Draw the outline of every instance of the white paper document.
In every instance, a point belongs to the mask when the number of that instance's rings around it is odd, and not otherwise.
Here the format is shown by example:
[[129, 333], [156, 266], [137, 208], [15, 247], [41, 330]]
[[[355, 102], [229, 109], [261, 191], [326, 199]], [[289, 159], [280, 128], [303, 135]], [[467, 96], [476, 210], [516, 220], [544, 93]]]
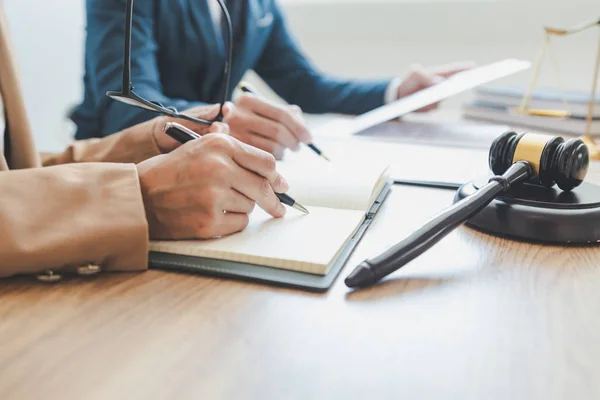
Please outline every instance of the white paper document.
[[337, 137], [351, 136], [372, 127], [417, 110], [478, 86], [507, 76], [529, 68], [531, 63], [526, 61], [511, 59], [501, 61], [458, 73], [438, 84], [422, 90], [415, 93], [351, 119], [335, 119], [313, 130], [314, 137], [324, 136]]

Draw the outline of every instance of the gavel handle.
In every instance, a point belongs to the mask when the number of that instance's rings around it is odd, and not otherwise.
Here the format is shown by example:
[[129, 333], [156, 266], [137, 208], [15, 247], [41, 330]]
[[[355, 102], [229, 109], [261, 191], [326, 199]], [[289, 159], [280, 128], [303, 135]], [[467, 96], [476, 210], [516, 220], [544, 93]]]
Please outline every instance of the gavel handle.
[[484, 208], [500, 193], [507, 190], [513, 185], [521, 183], [531, 177], [533, 173], [530, 163], [523, 161], [519, 161], [511, 166], [502, 176], [492, 177], [488, 183], [473, 194], [449, 207], [431, 219], [419, 229], [406, 238], [379, 255], [364, 261], [346, 278], [345, 282], [348, 287], [366, 286], [372, 284], [400, 268], [426, 251], [448, 234]]

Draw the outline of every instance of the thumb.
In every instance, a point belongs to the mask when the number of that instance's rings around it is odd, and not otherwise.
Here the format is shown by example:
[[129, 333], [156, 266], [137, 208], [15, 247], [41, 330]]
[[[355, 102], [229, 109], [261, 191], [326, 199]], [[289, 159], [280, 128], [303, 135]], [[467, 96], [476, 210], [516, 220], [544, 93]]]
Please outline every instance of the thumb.
[[209, 128], [207, 132], [208, 133], [221, 133], [229, 135], [230, 132], [229, 125], [225, 123], [221, 122], [214, 122]]
[[220, 104], [213, 104], [209, 105], [201, 105], [187, 110], [182, 113], [195, 118], [200, 119], [211, 121], [215, 119], [218, 115], [220, 110]]
[[291, 112], [297, 119], [303, 123], [305, 123], [305, 121], [302, 109], [297, 105], [289, 105], [288, 108]]
[[226, 102], [223, 106], [222, 112], [224, 120], [228, 118], [235, 110], [236, 109], [234, 104], [231, 102]]
[[[209, 127], [208, 133], [223, 133], [229, 135], [230, 131], [229, 125], [225, 122], [215, 122]], [[226, 102], [222, 108], [222, 120], [225, 121], [235, 110], [235, 105], [230, 102]], [[220, 106], [217, 110], [221, 110]], [[215, 117], [216, 119], [216, 114]]]
[[[219, 114], [220, 108], [220, 104], [215, 104], [211, 105], [204, 105], [193, 108], [184, 112], [187, 115], [200, 119], [205, 120], [210, 122], [215, 120]], [[203, 123], [199, 123], [191, 121], [180, 119], [173, 119], [169, 118], [170, 121], [176, 122], [182, 125], [200, 135], [208, 133], [211, 128], [216, 123], [209, 124]]]
[[436, 82], [434, 75], [427, 73], [421, 66], [421, 68], [414, 70], [414, 75], [416, 80], [417, 86], [421, 89], [434, 85]]
[[433, 84], [438, 84], [446, 80], [447, 79], [443, 76], [439, 75], [434, 75], [433, 78]]
[[219, 115], [220, 109], [220, 104], [213, 104], [211, 105], [198, 107], [190, 110], [189, 115], [201, 119], [209, 120], [214, 120]]

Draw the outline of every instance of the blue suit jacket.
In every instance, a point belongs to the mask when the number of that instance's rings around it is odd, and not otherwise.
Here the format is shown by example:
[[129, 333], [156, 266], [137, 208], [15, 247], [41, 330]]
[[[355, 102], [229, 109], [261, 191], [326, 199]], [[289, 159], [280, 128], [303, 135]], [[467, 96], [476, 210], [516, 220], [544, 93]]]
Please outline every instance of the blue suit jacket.
[[[157, 101], [166, 106], [174, 106], [181, 111], [200, 104], [219, 102], [225, 56], [224, 39], [217, 35], [206, 0], [135, 0], [132, 36], [132, 81], [137, 93], [149, 100]], [[382, 105], [390, 79], [375, 81], [346, 80], [328, 76], [317, 71], [300, 49], [288, 30], [282, 13], [274, 0], [234, 0], [235, 7], [232, 11], [234, 26], [234, 41], [231, 83], [228, 99], [247, 70], [253, 69], [279, 95], [289, 103], [297, 104], [307, 113], [325, 113], [360, 114]], [[121, 88], [124, 41], [125, 0], [87, 0], [87, 33], [85, 51], [84, 99], [71, 116], [77, 127], [76, 139], [105, 136], [154, 117], [155, 113], [122, 104], [108, 98], [105, 92]]]

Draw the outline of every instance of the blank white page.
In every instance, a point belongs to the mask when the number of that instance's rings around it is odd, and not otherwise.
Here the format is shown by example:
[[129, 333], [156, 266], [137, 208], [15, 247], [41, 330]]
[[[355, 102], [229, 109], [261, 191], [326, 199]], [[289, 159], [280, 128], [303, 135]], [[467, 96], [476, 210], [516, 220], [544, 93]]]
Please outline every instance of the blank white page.
[[380, 163], [343, 162], [337, 161], [327, 162], [314, 155], [313, 160], [294, 158], [278, 162], [278, 170], [288, 181], [290, 188], [287, 194], [303, 205], [333, 208], [340, 208], [367, 212], [388, 178], [386, 171], [386, 166]]
[[250, 215], [250, 223], [244, 231], [223, 237], [209, 240], [181, 241], [156, 241], [150, 243], [150, 250], [153, 251], [241, 262], [323, 275], [327, 273], [331, 264], [360, 226], [365, 217], [365, 213], [361, 211], [308, 207], [310, 214], [306, 215], [290, 208], [284, 218], [274, 218], [257, 207]]

